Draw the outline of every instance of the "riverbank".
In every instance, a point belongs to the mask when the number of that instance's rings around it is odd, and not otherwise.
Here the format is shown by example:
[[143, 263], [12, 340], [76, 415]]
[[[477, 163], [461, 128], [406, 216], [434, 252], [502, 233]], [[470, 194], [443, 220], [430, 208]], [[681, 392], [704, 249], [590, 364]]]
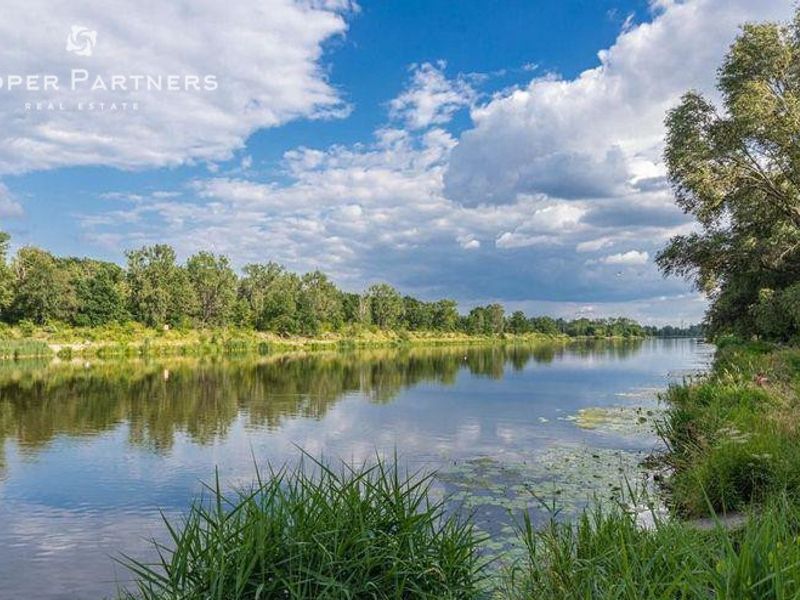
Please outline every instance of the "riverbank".
[[643, 339], [635, 337], [571, 337], [564, 334], [547, 334], [537, 333], [486, 335], [468, 334], [463, 332], [386, 330], [374, 328], [350, 328], [340, 332], [329, 332], [314, 336], [283, 336], [273, 333], [237, 328], [197, 329], [151, 329], [136, 322], [89, 328], [56, 325], [36, 327], [5, 327], [0, 338], [0, 359], [31, 358], [54, 356], [67, 359], [72, 357], [103, 358], [147, 356], [187, 356], [233, 354], [262, 354], [281, 352], [390, 347], [404, 345], [427, 346], [520, 343], [563, 343], [575, 340], [600, 339], [610, 340]]
[[[174, 531], [173, 545], [178, 552], [169, 559], [166, 579], [161, 571], [138, 570], [144, 598], [206, 597], [211, 589], [224, 589], [230, 598], [254, 599], [264, 583], [290, 598], [316, 598], [368, 589], [375, 598], [397, 597], [398, 591], [413, 598], [630, 598], [660, 600], [664, 598], [794, 598], [800, 596], [800, 441], [796, 435], [800, 368], [800, 350], [761, 344], [735, 344], [722, 340], [711, 372], [699, 380], [672, 387], [664, 396], [670, 405], [658, 428], [668, 447], [657, 459], [670, 516], [654, 508], [645, 528], [640, 508], [633, 512], [628, 505], [589, 508], [575, 521], [561, 519], [555, 503], [552, 522], [537, 528], [526, 513], [517, 515], [519, 544], [525, 549], [522, 558], [512, 564], [498, 557], [488, 563], [478, 559], [487, 542], [472, 529], [469, 515], [417, 519], [414, 513], [428, 502], [427, 493], [413, 494], [414, 502], [404, 503], [417, 484], [397, 477], [394, 464], [379, 466], [377, 471], [347, 471], [335, 476], [323, 469], [319, 481], [288, 474], [293, 486], [289, 495], [278, 494], [274, 480], [260, 482], [252, 494], [222, 502], [222, 514], [194, 509], [185, 527]], [[252, 546], [253, 533], [266, 527], [292, 560], [276, 562], [265, 547]], [[403, 577], [393, 568], [414, 558], [429, 557], [431, 572], [420, 578], [418, 571]], [[313, 533], [319, 518], [329, 519], [325, 531], [340, 531], [342, 535], [320, 536]], [[413, 539], [423, 544], [407, 554], [403, 539]], [[384, 556], [387, 560], [365, 563], [369, 557]], [[238, 581], [228, 581], [226, 573], [237, 573]], [[222, 535], [231, 527], [242, 535]], [[313, 573], [298, 567], [314, 563]], [[340, 545], [342, 539], [354, 540], [352, 544]]]
[[634, 598], [643, 599], [682, 598], [797, 598], [800, 594], [800, 422], [800, 349], [761, 343], [744, 343], [720, 339], [712, 371], [702, 380], [672, 387], [664, 396], [669, 408], [658, 429], [668, 448], [653, 463], [660, 469], [663, 497], [671, 511], [666, 516], [654, 509], [647, 529], [627, 508], [588, 511], [575, 523], [553, 521], [547, 528], [534, 530], [527, 521], [521, 533], [528, 552], [524, 562], [516, 567], [503, 597], [518, 598]]
[[755, 503], [764, 503], [784, 491], [797, 496], [800, 490], [800, 349], [763, 343], [737, 343], [724, 339], [719, 341], [713, 369], [708, 378], [691, 385], [671, 388], [666, 398], [670, 408], [660, 432], [669, 449], [662, 461], [672, 474], [666, 481], [666, 492], [672, 508], [680, 515], [694, 517], [745, 509]]

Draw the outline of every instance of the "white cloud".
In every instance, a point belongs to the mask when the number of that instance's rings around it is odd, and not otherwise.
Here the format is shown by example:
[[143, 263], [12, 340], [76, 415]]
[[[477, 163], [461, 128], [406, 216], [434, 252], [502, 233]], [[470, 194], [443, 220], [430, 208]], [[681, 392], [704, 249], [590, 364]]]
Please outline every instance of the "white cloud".
[[[624, 312], [625, 303], [650, 316], [674, 306], [658, 298], [678, 298], [687, 290], [683, 281], [663, 280], [650, 258], [673, 235], [690, 230], [691, 224], [675, 207], [665, 183], [661, 152], [664, 113], [689, 86], [712, 91], [716, 67], [743, 20], [789, 17], [792, 8], [773, 0], [756, 5], [742, 0], [693, 0], [662, 3], [652, 23], [629, 26], [611, 49], [600, 53], [601, 65], [572, 80], [537, 78], [523, 89], [502, 93], [471, 112], [475, 127], [457, 139], [441, 127], [458, 108], [474, 101], [455, 91], [463, 82], [445, 79], [441, 68], [429, 65], [413, 69], [407, 89], [389, 105], [390, 119], [368, 143], [322, 148], [300, 147], [285, 153], [281, 178], [262, 178], [253, 173], [225, 172], [194, 180], [179, 197], [145, 197], [107, 215], [104, 221], [84, 219], [86, 238], [118, 247], [167, 239], [184, 255], [213, 243], [240, 264], [254, 260], [277, 260], [296, 270], [323, 268], [346, 287], [357, 288], [381, 278], [416, 294], [484, 300], [485, 289], [506, 301], [551, 303], [547, 306], [597, 306], [599, 311]], [[703, 302], [692, 294], [681, 301], [680, 315], [698, 315]], [[626, 267], [614, 278], [601, 265]]]
[[22, 205], [13, 198], [6, 186], [0, 183], [0, 219], [7, 218], [23, 217], [24, 211]]
[[694, 0], [682, 2], [659, 2], [653, 22], [627, 26], [612, 47], [599, 53], [600, 66], [585, 71], [572, 81], [551, 75], [534, 79], [529, 85], [498, 97], [471, 111], [475, 127], [461, 136], [445, 178], [447, 196], [471, 206], [484, 202], [511, 203], [520, 194], [541, 193], [562, 198], [631, 197], [635, 201], [638, 181], [665, 174], [661, 161], [664, 115], [686, 90], [694, 88], [714, 93], [714, 73], [740, 25], [747, 20], [790, 19], [794, 7], [785, 0]]
[[435, 65], [428, 63], [411, 66], [412, 76], [411, 85], [400, 95], [390, 102], [390, 117], [404, 122], [409, 129], [421, 129], [434, 125], [441, 125], [449, 122], [455, 112], [461, 108], [468, 106], [474, 101], [476, 95], [474, 90], [463, 78], [449, 79], [444, 74], [445, 63], [441, 61]]
[[461, 235], [456, 238], [462, 248], [465, 250], [475, 250], [480, 249], [481, 245], [480, 241], [476, 239], [471, 235]]
[[593, 239], [578, 243], [576, 247], [576, 252], [595, 252], [614, 244], [614, 240], [612, 238], [604, 237], [602, 238]]
[[[0, 23], [2, 80], [8, 83], [8, 75], [57, 74], [60, 90], [40, 91], [0, 89], [0, 174], [78, 165], [107, 165], [124, 168], [173, 165], [194, 161], [213, 161], [228, 158], [257, 129], [279, 125], [295, 118], [345, 114], [347, 109], [330, 83], [320, 63], [323, 42], [346, 31], [345, 18], [350, 2], [295, 2], [291, 0], [245, 0], [224, 4], [214, 0], [140, 1], [109, 0], [101, 4], [90, 0], [73, 0], [68, 3], [32, 0], [24, 3], [5, 3]], [[218, 89], [211, 91], [132, 91], [135, 75], [216, 77]], [[98, 33], [92, 56], [80, 56], [65, 50], [65, 41], [75, 23]], [[139, 102], [139, 110], [122, 112], [76, 111], [78, 102]], [[84, 89], [99, 74], [108, 86], [113, 75], [123, 76], [129, 91], [108, 91]], [[84, 69], [90, 77], [76, 92], [69, 89], [71, 69]], [[25, 102], [52, 102], [57, 110], [62, 102], [65, 110], [26, 111]]]
[[647, 252], [634, 250], [631, 250], [626, 252], [613, 254], [601, 258], [597, 262], [608, 265], [623, 265], [627, 266], [636, 265], [643, 265], [647, 263], [649, 259], [649, 255]]

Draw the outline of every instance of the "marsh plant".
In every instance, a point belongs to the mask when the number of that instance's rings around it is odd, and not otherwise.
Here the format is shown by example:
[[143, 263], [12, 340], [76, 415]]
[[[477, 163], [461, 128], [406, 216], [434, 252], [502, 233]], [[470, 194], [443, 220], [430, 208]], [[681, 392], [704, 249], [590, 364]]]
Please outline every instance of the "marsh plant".
[[248, 600], [275, 598], [310, 599], [354, 599], [413, 598], [448, 599], [476, 597], [484, 576], [485, 560], [478, 555], [480, 539], [469, 520], [446, 515], [443, 502], [430, 499], [431, 476], [402, 475], [398, 467], [379, 460], [374, 466], [333, 468], [323, 460], [310, 460], [296, 469], [273, 472], [266, 479], [259, 476], [253, 489], [227, 497], [218, 483], [209, 488], [211, 496], [194, 504], [182, 524], [166, 523], [171, 539], [170, 547], [158, 546], [159, 563], [150, 565], [127, 557], [123, 562], [138, 577], [137, 589], [124, 592], [122, 598], [206, 600]]
[[731, 532], [720, 519], [712, 519], [707, 529], [678, 520], [663, 519], [656, 516], [652, 528], [642, 528], [633, 515], [619, 508], [605, 509], [598, 508], [586, 512], [576, 521], [552, 521], [543, 528], [534, 528], [529, 518], [524, 518], [519, 532], [527, 551], [525, 558], [507, 573], [501, 584], [500, 597], [516, 600], [538, 599], [569, 600], [577, 599], [622, 600], [702, 599], [786, 599], [800, 597], [800, 511], [796, 502], [784, 495], [779, 495], [748, 517], [740, 529]]

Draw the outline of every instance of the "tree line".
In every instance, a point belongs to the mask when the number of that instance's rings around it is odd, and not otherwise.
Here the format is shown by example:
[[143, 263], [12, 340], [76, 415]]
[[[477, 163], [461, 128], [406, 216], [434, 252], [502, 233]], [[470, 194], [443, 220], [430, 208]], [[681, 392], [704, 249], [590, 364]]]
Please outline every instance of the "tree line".
[[57, 322], [90, 327], [133, 321], [152, 327], [216, 327], [233, 326], [288, 335], [315, 335], [355, 325], [385, 330], [460, 332], [477, 335], [524, 334], [529, 333], [627, 337], [659, 334], [658, 330], [646, 328], [627, 318], [563, 320], [544, 316], [529, 317], [519, 310], [508, 315], [500, 303], [472, 308], [466, 316], [459, 313], [455, 299], [426, 301], [402, 294], [386, 282], [373, 285], [360, 294], [340, 290], [324, 273], [317, 271], [299, 275], [273, 262], [246, 265], [238, 275], [226, 256], [200, 251], [180, 264], [172, 247], [161, 243], [126, 252], [126, 266], [89, 258], [59, 257], [34, 246], [21, 247], [13, 257], [9, 257], [9, 236], [0, 231], [0, 320], [8, 323], [31, 322], [35, 324]]

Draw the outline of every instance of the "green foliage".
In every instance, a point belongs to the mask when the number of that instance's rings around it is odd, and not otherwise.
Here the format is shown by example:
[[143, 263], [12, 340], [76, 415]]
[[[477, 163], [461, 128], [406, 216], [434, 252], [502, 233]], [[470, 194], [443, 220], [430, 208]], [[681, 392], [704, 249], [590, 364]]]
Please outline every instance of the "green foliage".
[[371, 318], [373, 323], [382, 329], [392, 329], [398, 326], [403, 316], [404, 306], [403, 300], [400, 294], [391, 286], [387, 284], [375, 284], [370, 287], [367, 292], [370, 304]]
[[313, 335], [326, 330], [338, 330], [344, 322], [341, 293], [325, 274], [319, 271], [315, 271], [303, 275], [300, 282], [299, 303], [298, 309], [300, 329], [304, 334]]
[[159, 244], [128, 252], [126, 256], [128, 260], [127, 277], [131, 314], [138, 320], [150, 326], [177, 325], [186, 317], [192, 314], [196, 305], [196, 297], [186, 270], [176, 264], [175, 252], [170, 246]]
[[472, 309], [466, 318], [465, 327], [468, 332], [475, 335], [497, 335], [503, 333], [505, 327], [504, 308], [499, 304], [495, 303], [487, 306], [479, 306]]
[[228, 258], [224, 256], [216, 256], [209, 252], [199, 252], [188, 259], [186, 269], [196, 300], [195, 315], [200, 324], [216, 326], [223, 325], [229, 321], [236, 299], [236, 291], [237, 277], [230, 265]]
[[325, 463], [315, 461], [311, 468], [272, 473], [266, 481], [259, 480], [255, 488], [230, 499], [224, 496], [217, 481], [210, 502], [196, 502], [181, 527], [166, 523], [173, 542], [170, 551], [159, 547], [161, 564], [154, 567], [127, 558], [124, 562], [138, 578], [137, 589], [124, 597], [147, 600], [223, 598], [227, 600], [245, 600], [261, 598], [320, 599], [387, 599], [391, 598], [450, 599], [476, 597], [485, 566], [478, 555], [479, 540], [471, 524], [445, 515], [442, 502], [432, 502], [429, 497], [431, 477], [403, 477], [396, 467], [379, 462], [373, 467], [333, 469]]
[[[226, 256], [202, 251], [188, 258], [184, 266], [178, 263], [174, 249], [166, 244], [148, 246], [126, 253], [127, 267], [88, 258], [59, 258], [33, 246], [20, 249], [9, 268], [5, 261], [9, 237], [0, 231], [0, 322], [29, 321], [36, 326], [58, 321], [63, 329], [69, 326], [100, 329], [132, 321], [157, 330], [235, 327], [287, 335], [318, 336], [333, 332], [356, 336], [392, 332], [410, 340], [410, 332], [444, 334], [460, 332], [489, 337], [500, 337], [507, 333], [516, 335], [629, 336], [658, 335], [656, 328], [646, 329], [624, 318], [567, 321], [548, 317], [527, 317], [521, 310], [506, 318], [504, 307], [497, 303], [475, 308], [463, 318], [454, 299], [442, 299], [430, 302], [402, 295], [386, 282], [373, 285], [363, 294], [342, 291], [321, 271], [298, 275], [273, 262], [245, 265], [239, 278]], [[83, 338], [107, 339], [104, 335], [82, 330]], [[788, 290], [779, 299], [785, 304], [793, 303]]]
[[7, 259], [9, 240], [9, 235], [0, 230], [0, 319], [6, 318], [8, 309], [10, 308], [14, 297], [14, 276], [12, 271], [7, 264]]
[[523, 334], [532, 331], [532, 324], [522, 311], [515, 311], [508, 320], [507, 328], [509, 332], [516, 334]]
[[44, 324], [48, 319], [65, 319], [74, 303], [74, 295], [68, 284], [68, 273], [49, 252], [33, 247], [23, 247], [18, 252], [12, 264], [15, 277], [15, 292], [13, 312], [19, 318], [27, 318], [39, 324]]
[[666, 162], [678, 205], [696, 218], [701, 228], [698, 233], [676, 236], [658, 256], [656, 260], [664, 273], [687, 277], [713, 300], [707, 318], [712, 335], [731, 332], [743, 335], [756, 334], [783, 341], [800, 333], [796, 302], [800, 280], [800, 153], [797, 142], [800, 119], [800, 16], [789, 26], [768, 23], [746, 25], [727, 55], [717, 77], [723, 105], [719, 109], [697, 93], [689, 92], [667, 118]]
[[72, 282], [75, 287], [77, 308], [73, 323], [79, 326], [90, 326], [95, 327], [126, 320], [128, 316], [126, 305], [126, 293], [123, 269], [114, 264], [92, 261], [83, 261], [84, 273]]

